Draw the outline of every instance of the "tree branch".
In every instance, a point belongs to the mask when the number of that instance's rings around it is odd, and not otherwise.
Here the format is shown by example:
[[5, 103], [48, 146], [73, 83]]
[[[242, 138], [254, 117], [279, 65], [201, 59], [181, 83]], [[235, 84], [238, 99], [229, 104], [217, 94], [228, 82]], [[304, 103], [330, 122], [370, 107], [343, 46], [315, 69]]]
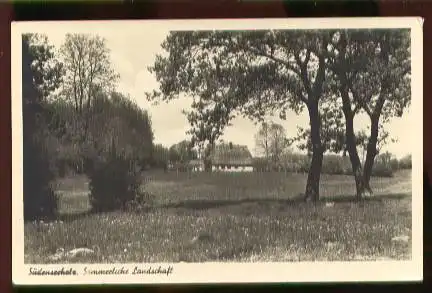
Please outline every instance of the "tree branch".
[[361, 110], [359, 109], [363, 107], [358, 103], [357, 103], [353, 111], [353, 113], [357, 113], [357, 111]]
[[370, 118], [373, 114], [371, 110], [367, 104], [364, 100], [359, 99], [358, 95], [351, 87], [351, 91], [353, 96], [354, 101], [358, 102], [357, 103], [357, 107], [356, 105], [354, 112], [355, 113], [357, 108], [358, 111], [359, 107], [360, 107], [364, 109]]
[[304, 61], [303, 63], [305, 67], [306, 67], [308, 63], [310, 60], [311, 55], [311, 51], [309, 50], [307, 50], [306, 56]]
[[[300, 67], [300, 75], [299, 75], [303, 83], [305, 89], [309, 97], [311, 94], [311, 87], [309, 79], [307, 73], [307, 69], [305, 65], [301, 60], [299, 55], [299, 51], [294, 54], [294, 57], [298, 66]], [[308, 51], [309, 53], [309, 50]]]
[[319, 59], [319, 67], [317, 73], [317, 74], [313, 87], [315, 93], [316, 93], [318, 89], [322, 88], [322, 85], [324, 81], [325, 77], [325, 61], [323, 56], [320, 56]]
[[290, 70], [291, 70], [299, 76], [301, 76], [301, 72], [291, 64], [288, 62], [282, 59], [278, 58], [271, 54], [265, 53], [267, 52], [262, 52], [262, 51], [252, 47], [248, 49], [255, 54], [260, 56], [268, 58], [274, 61], [283, 65]]
[[381, 92], [378, 98], [378, 100], [376, 104], [373, 112], [372, 115], [377, 116], [379, 116], [380, 115], [384, 104], [386, 99], [384, 93]]
[[306, 99], [306, 97], [304, 95], [300, 94], [299, 96], [300, 100], [304, 102], [306, 105], [308, 103], [308, 99]]

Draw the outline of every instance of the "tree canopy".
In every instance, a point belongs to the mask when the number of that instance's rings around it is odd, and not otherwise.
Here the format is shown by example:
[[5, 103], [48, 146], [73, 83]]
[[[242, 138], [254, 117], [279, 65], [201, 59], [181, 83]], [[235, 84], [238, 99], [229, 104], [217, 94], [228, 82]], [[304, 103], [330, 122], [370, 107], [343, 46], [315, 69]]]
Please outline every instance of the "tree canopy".
[[[182, 96], [191, 97], [192, 110], [186, 113], [190, 123], [193, 142], [213, 144], [235, 116], [242, 115], [261, 122], [266, 114], [277, 114], [284, 120], [289, 109], [297, 113], [307, 109], [310, 120], [310, 129], [300, 130], [300, 136], [309, 136], [309, 147], [312, 151], [312, 159], [305, 193], [307, 198], [317, 199], [319, 195], [319, 183], [323, 154], [327, 150], [341, 150], [347, 145], [357, 183], [361, 179], [352, 118], [361, 111], [373, 113], [373, 117], [379, 117], [378, 113], [383, 113], [383, 122], [393, 115], [401, 114], [408, 103], [409, 73], [409, 51], [407, 47], [409, 36], [405, 30], [248, 30], [244, 31], [191, 31], [171, 32], [161, 46], [169, 55], [157, 57], [154, 65], [150, 69], [155, 75], [160, 84], [159, 90], [147, 95], [150, 100], [167, 102]], [[376, 145], [375, 132], [372, 122], [370, 149]], [[362, 184], [356, 184], [361, 190]], [[363, 179], [368, 182], [366, 174]], [[345, 131], [340, 131], [345, 125]]]
[[193, 140], [201, 143], [207, 141], [211, 146], [235, 116], [239, 114], [260, 121], [268, 113], [276, 112], [284, 119], [288, 108], [300, 113], [306, 105], [311, 117], [311, 134], [315, 156], [313, 160], [306, 193], [313, 198], [317, 198], [319, 191], [319, 177], [322, 159], [322, 150], [320, 134], [319, 101], [324, 91], [326, 49], [331, 36], [331, 31], [290, 31], [270, 30], [262, 31], [255, 30], [251, 31], [215, 31], [171, 32], [161, 46], [169, 53], [168, 57], [158, 56], [154, 65], [150, 70], [155, 73], [157, 79], [160, 83], [160, 90], [148, 95], [150, 100], [169, 101], [178, 97], [182, 93], [192, 97], [192, 109], [188, 114]]
[[176, 163], [186, 163], [190, 161], [190, 160], [197, 159], [198, 156], [196, 150], [193, 149], [193, 146], [191, 142], [187, 140], [183, 140], [173, 145], [169, 148], [169, 158], [171, 162]]
[[256, 150], [260, 156], [264, 156], [267, 160], [276, 163], [279, 161], [281, 156], [289, 145], [289, 140], [288, 140], [285, 128], [281, 125], [273, 122], [263, 122], [260, 127], [257, 134], [255, 136]]

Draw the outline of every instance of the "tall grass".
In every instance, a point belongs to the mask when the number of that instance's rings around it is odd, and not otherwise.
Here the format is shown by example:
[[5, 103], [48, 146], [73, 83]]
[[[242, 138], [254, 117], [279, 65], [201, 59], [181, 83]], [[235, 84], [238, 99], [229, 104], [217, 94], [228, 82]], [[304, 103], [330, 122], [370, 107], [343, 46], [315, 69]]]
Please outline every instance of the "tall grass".
[[[314, 205], [296, 201], [296, 194], [304, 189], [305, 174], [286, 173], [241, 173], [235, 174], [217, 173], [211, 174], [205, 173], [187, 174], [161, 171], [146, 175], [146, 186], [153, 196], [153, 207], [145, 212], [116, 211], [96, 214], [70, 215], [87, 204], [88, 180], [82, 176], [75, 178], [75, 184], [69, 179], [62, 179], [57, 185], [57, 190], [61, 192], [61, 207], [63, 223], [57, 222], [48, 224], [30, 223], [25, 224], [25, 262], [30, 263], [45, 263], [54, 262], [49, 258], [59, 247], [67, 250], [79, 247], [97, 248], [97, 253], [91, 257], [63, 260], [69, 262], [95, 262], [99, 263], [128, 262], [179, 262], [232, 261], [251, 262], [256, 261], [371, 260], [379, 258], [394, 259], [409, 259], [411, 251], [410, 243], [395, 243], [390, 240], [397, 235], [411, 235], [410, 172], [398, 172], [394, 178], [372, 178], [372, 184], [378, 196], [360, 203], [351, 202], [355, 190], [352, 177], [343, 175], [324, 175], [321, 187], [324, 200]], [[198, 240], [200, 235], [208, 235], [207, 240]], [[334, 202], [332, 206], [326, 206], [328, 201]]]

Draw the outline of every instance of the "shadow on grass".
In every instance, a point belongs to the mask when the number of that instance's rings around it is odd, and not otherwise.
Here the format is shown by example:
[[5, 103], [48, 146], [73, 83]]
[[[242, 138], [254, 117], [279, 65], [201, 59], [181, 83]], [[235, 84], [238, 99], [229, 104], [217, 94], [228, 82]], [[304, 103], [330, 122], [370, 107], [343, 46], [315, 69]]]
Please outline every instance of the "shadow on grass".
[[88, 211], [81, 212], [67, 213], [61, 213], [55, 216], [49, 216], [51, 217], [46, 216], [42, 216], [36, 219], [32, 219], [24, 220], [25, 223], [37, 222], [50, 223], [58, 221], [65, 222], [70, 222], [96, 214], [96, 213], [90, 210]]
[[[364, 202], [373, 201], [395, 200], [400, 200], [406, 198], [411, 197], [411, 193], [391, 193], [389, 194], [384, 194], [374, 195], [374, 196], [361, 199], [360, 201]], [[340, 195], [338, 196], [328, 196], [320, 200], [320, 202], [358, 202], [358, 200], [352, 195]]]
[[[142, 211], [148, 211], [152, 209], [174, 209], [178, 208], [182, 209], [199, 210], [206, 210], [216, 208], [220, 208], [245, 204], [249, 203], [262, 205], [271, 204], [276, 204], [288, 206], [305, 205], [323, 205], [330, 202], [335, 203], [354, 203], [377, 202], [392, 200], [399, 200], [410, 197], [411, 195], [407, 193], [397, 193], [393, 194], [387, 194], [372, 196], [374, 197], [365, 198], [359, 201], [352, 195], [346, 196], [338, 196], [330, 197], [328, 196], [315, 203], [309, 203], [305, 202], [304, 197], [301, 195], [288, 199], [256, 198], [234, 199], [230, 200], [187, 200], [166, 204], [158, 205], [151, 208], [145, 209]], [[91, 209], [87, 211], [72, 213], [63, 213], [57, 216], [53, 221], [72, 222], [79, 219], [102, 213], [105, 212], [98, 212]]]
[[81, 212], [69, 213], [64, 213], [59, 215], [57, 219], [57, 220], [65, 222], [72, 222], [79, 219], [91, 216], [96, 214], [98, 213], [94, 211], [90, 209], [91, 210]]
[[314, 203], [309, 203], [305, 202], [304, 197], [300, 195], [289, 199], [275, 199], [253, 198], [226, 200], [186, 200], [159, 206], [157, 208], [182, 208], [196, 210], [203, 210], [215, 208], [219, 208], [229, 206], [239, 205], [247, 203], [264, 204], [272, 203], [277, 204], [291, 206], [303, 204], [306, 205], [311, 205], [313, 204], [318, 205], [330, 202], [337, 203], [347, 203], [351, 202], [355, 203], [370, 202], [381, 202], [385, 200], [400, 200], [404, 198], [410, 197], [410, 194], [404, 193], [400, 193], [396, 194], [389, 194], [379, 195], [363, 199], [359, 201], [353, 196], [342, 196], [326, 197]]

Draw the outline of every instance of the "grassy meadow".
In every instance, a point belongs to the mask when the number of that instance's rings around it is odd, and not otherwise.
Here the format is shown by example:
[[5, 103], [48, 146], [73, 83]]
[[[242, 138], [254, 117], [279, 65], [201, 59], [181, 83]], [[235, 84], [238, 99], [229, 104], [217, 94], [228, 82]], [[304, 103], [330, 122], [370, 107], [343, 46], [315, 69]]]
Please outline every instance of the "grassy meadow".
[[[143, 180], [149, 203], [147, 209], [95, 214], [89, 213], [88, 180], [82, 176], [64, 178], [55, 183], [56, 192], [60, 195], [60, 220], [51, 223], [37, 222], [25, 223], [25, 263], [46, 263], [65, 262], [50, 258], [60, 247], [66, 251], [80, 247], [91, 248], [96, 252], [89, 256], [76, 257], [67, 262], [89, 262], [102, 263], [125, 262], [180, 262], [231, 261], [247, 262], [264, 261], [306, 261], [406, 259], [411, 258], [411, 170], [397, 172], [393, 178], [373, 178], [371, 183], [376, 196], [361, 202], [353, 202], [355, 188], [352, 176], [322, 175], [320, 191], [322, 199], [318, 204], [305, 203], [299, 200], [306, 183], [306, 174], [264, 173], [191, 173], [157, 172], [146, 174]], [[405, 237], [410, 241], [394, 241], [399, 236]]]

